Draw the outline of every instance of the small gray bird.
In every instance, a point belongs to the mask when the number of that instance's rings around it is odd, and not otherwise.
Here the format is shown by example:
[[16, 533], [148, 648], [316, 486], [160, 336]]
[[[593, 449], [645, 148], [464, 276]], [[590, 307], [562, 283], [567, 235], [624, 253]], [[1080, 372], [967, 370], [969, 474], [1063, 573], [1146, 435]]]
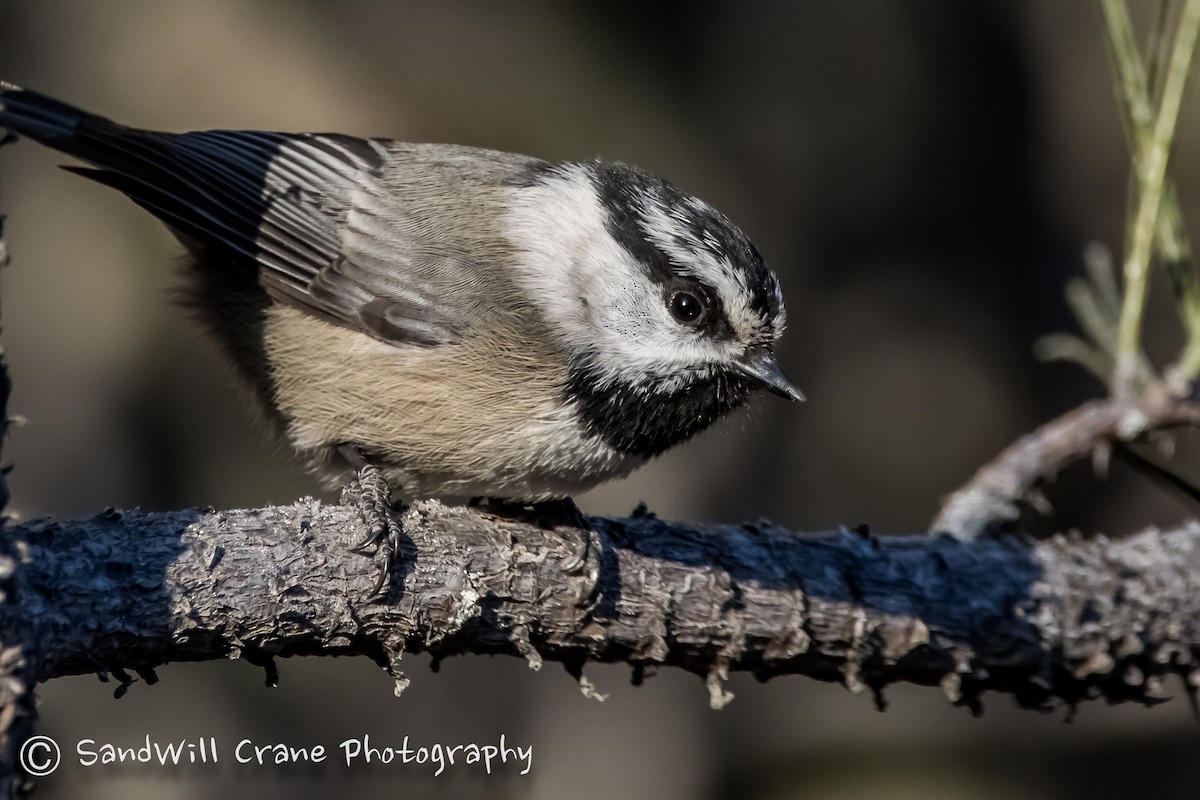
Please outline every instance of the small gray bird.
[[408, 497], [487, 496], [526, 502], [554, 501], [623, 475], [703, 429], [762, 388], [796, 401], [804, 398], [778, 366], [773, 351], [786, 319], [778, 281], [749, 239], [718, 210], [631, 165], [603, 161], [551, 163], [531, 157], [455, 145], [406, 143], [341, 135], [218, 130], [172, 134], [128, 128], [40, 94], [0, 82], [0, 126], [93, 165], [66, 169], [115, 188], [165, 222], [190, 252], [185, 298], [225, 349], [269, 418], [305, 461], [334, 483], [356, 475], [374, 542], [394, 548], [399, 532], [387, 504], [393, 487]]

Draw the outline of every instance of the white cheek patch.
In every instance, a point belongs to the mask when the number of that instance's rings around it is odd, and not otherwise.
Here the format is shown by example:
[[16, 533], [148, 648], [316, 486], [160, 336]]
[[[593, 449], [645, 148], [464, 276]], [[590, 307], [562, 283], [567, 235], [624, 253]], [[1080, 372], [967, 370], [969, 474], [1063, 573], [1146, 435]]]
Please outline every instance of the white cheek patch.
[[594, 284], [627, 285], [629, 277], [616, 268], [621, 262], [623, 250], [604, 228], [603, 214], [584, 175], [572, 168], [561, 178], [550, 178], [544, 183], [515, 192], [511, 208], [505, 221], [505, 233], [520, 254], [513, 262], [513, 277], [548, 320], [569, 335], [579, 330], [589, 306], [600, 299], [591, 296]]
[[519, 253], [512, 265], [514, 278], [573, 353], [594, 353], [593, 361], [602, 381], [646, 381], [651, 378], [663, 388], [676, 388], [693, 372], [730, 357], [727, 344], [715, 343], [677, 324], [667, 310], [660, 285], [654, 283], [626, 249], [615, 240], [606, 226], [607, 216], [584, 166], [571, 164], [542, 184], [518, 190], [505, 222], [505, 232]]

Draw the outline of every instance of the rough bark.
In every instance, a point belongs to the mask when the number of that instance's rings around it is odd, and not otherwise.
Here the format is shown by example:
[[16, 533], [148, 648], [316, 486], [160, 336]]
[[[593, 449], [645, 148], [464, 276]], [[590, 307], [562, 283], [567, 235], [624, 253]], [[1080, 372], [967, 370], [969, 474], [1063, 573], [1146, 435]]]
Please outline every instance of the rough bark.
[[1027, 708], [1094, 697], [1152, 702], [1164, 697], [1163, 676], [1179, 673], [1191, 693], [1200, 676], [1200, 540], [1200, 523], [1165, 532], [1149, 530], [1123, 540], [1063, 538], [1030, 544], [1017, 538], [875, 537], [861, 530], [809, 536], [762, 524], [700, 528], [661, 521], [646, 513], [623, 519], [593, 518], [589, 561], [576, 575], [560, 566], [578, 547], [580, 529], [546, 529], [523, 520], [430, 502], [416, 504], [403, 518], [408, 541], [386, 602], [369, 602], [376, 566], [347, 548], [363, 533], [356, 510], [307, 500], [291, 506], [245, 511], [115, 512], [69, 523], [30, 522], [17, 529], [29, 543], [30, 558], [18, 575], [20, 613], [27, 622], [39, 679], [98, 671], [152, 675], [154, 667], [172, 661], [243, 657], [265, 666], [272, 681], [276, 656], [355, 654], [370, 656], [396, 676], [398, 693], [408, 682], [399, 669], [401, 653], [424, 651], [438, 659], [462, 653], [520, 654], [536, 670], [545, 661], [560, 661], [594, 694], [581, 669], [587, 661], [629, 662], [636, 680], [660, 665], [684, 668], [705, 678], [714, 707], [729, 701], [723, 682], [732, 670], [748, 670], [762, 678], [799, 673], [877, 692], [897, 680], [942, 687], [953, 701], [976, 708], [983, 690], [1010, 693]]
[[[17, 752], [31, 734], [35, 714], [34, 701], [35, 677], [31, 663], [26, 656], [30, 635], [20, 614], [15, 612], [14, 599], [16, 575], [25, 553], [23, 542], [7, 525], [3, 513], [9, 498], [5, 469], [0, 469], [0, 798], [15, 798], [25, 796], [30, 788], [25, 775], [10, 766], [18, 763]], [[0, 445], [5, 441], [8, 425], [7, 404], [11, 388], [4, 352], [0, 347]], [[0, 215], [0, 267], [6, 266], [8, 259], [3, 234], [4, 215]]]

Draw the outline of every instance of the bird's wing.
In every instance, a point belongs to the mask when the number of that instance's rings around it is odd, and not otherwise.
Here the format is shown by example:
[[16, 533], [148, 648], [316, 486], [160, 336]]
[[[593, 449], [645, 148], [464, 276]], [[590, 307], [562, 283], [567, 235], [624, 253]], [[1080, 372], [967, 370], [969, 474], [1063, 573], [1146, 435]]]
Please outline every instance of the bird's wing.
[[406, 217], [379, 184], [386, 151], [384, 142], [334, 134], [300, 134], [221, 130], [173, 134], [128, 128], [33, 92], [0, 83], [0, 125], [95, 165], [68, 169], [120, 190], [195, 244], [239, 262], [257, 264], [259, 284], [276, 300], [390, 342], [430, 346], [460, 339], [473, 317], [454, 297], [480, 280], [480, 269], [463, 251], [423, 236], [420, 221]]

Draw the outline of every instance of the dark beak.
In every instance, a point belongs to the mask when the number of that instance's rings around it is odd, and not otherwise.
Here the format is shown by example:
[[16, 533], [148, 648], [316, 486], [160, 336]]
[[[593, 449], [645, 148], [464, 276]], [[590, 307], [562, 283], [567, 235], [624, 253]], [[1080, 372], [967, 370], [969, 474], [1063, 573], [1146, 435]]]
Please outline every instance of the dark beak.
[[782, 370], [773, 354], [768, 352], [764, 352], [753, 355], [745, 361], [737, 365], [738, 370], [744, 375], [752, 379], [771, 392], [792, 401], [804, 401], [805, 397], [788, 376]]

